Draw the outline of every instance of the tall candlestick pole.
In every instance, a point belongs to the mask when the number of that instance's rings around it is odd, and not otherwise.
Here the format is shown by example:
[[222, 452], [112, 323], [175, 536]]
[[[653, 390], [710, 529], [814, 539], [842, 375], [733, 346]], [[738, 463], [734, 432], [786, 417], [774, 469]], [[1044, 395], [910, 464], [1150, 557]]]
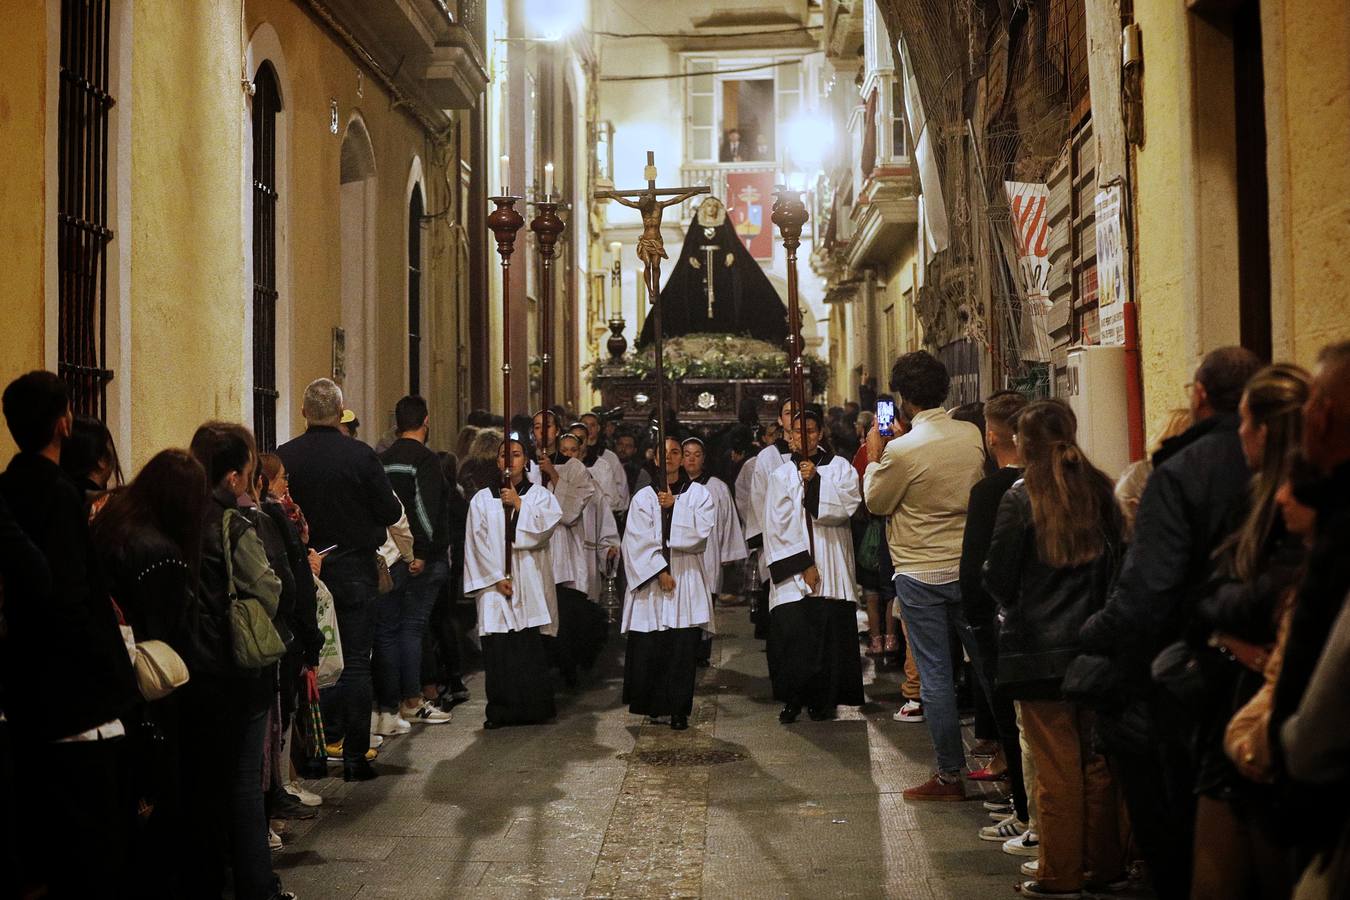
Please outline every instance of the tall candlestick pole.
[[[786, 253], [789, 324], [789, 349], [791, 392], [793, 405], [800, 424], [799, 437], [799, 451], [803, 458], [807, 459], [806, 399], [807, 395], [803, 362], [803, 342], [797, 266], [797, 252], [803, 227], [810, 217], [798, 191], [789, 191], [785, 186], [779, 185], [775, 188], [776, 197], [772, 213], [772, 222], [778, 226]], [[812, 522], [807, 512], [807, 528], [809, 541], [813, 545]]]
[[546, 443], [548, 438], [552, 394], [551, 369], [553, 342], [552, 310], [553, 290], [552, 267], [557, 242], [566, 225], [557, 215], [558, 203], [552, 202], [547, 197], [551, 196], [552, 164], [546, 166], [546, 199], [535, 204], [537, 214], [530, 224], [530, 228], [536, 235], [541, 263], [541, 297], [539, 323], [539, 346], [541, 365], [541, 409], [545, 412], [544, 433]]
[[[517, 233], [524, 224], [524, 219], [514, 206], [521, 198], [504, 194], [490, 199], [497, 207], [487, 218], [488, 229], [495, 235], [502, 273], [502, 324], [503, 342], [502, 363], [503, 407], [503, 428], [506, 466], [502, 474], [502, 487], [509, 486], [512, 454], [510, 432], [511, 412], [511, 352], [510, 329], [511, 318], [510, 299], [510, 265]], [[510, 580], [512, 563], [511, 529], [508, 515], [505, 552], [505, 574]]]

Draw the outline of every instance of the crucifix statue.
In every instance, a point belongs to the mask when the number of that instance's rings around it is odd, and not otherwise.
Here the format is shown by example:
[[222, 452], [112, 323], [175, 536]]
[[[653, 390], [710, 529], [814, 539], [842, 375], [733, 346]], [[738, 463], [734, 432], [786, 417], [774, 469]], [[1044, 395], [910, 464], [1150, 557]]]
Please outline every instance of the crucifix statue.
[[592, 197], [597, 200], [613, 199], [622, 205], [639, 211], [643, 222], [643, 232], [637, 243], [636, 254], [644, 265], [644, 277], [653, 306], [652, 310], [655, 347], [654, 351], [656, 383], [656, 417], [658, 425], [658, 470], [664, 478], [665, 468], [665, 400], [660, 296], [660, 261], [667, 258], [661, 231], [663, 209], [683, 202], [699, 194], [710, 192], [710, 187], [658, 189], [655, 184], [657, 175], [653, 151], [647, 151], [647, 162], [643, 172], [648, 184], [644, 189], [621, 191], [598, 191]]

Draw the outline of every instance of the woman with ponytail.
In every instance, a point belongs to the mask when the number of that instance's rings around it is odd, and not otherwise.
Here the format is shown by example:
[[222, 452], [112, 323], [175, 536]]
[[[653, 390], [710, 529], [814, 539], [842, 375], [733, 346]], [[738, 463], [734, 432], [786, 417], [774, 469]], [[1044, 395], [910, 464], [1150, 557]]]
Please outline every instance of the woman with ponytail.
[[985, 587], [999, 605], [1000, 626], [997, 689], [1019, 702], [1022, 731], [1038, 763], [1036, 784], [1040, 853], [1036, 878], [1022, 886], [1024, 896], [1077, 898], [1083, 888], [1102, 889], [1125, 880], [1125, 861], [1120, 832], [1116, 791], [1104, 759], [1091, 748], [1092, 713], [1062, 698], [1061, 685], [1067, 666], [1080, 651], [1078, 632], [1084, 621], [1104, 603], [1120, 557], [1121, 523], [1111, 480], [1089, 461], [1076, 442], [1076, 419], [1068, 405], [1050, 399], [1029, 404], [1018, 418], [1016, 439], [1025, 465], [1024, 475], [1002, 499], [984, 571]]

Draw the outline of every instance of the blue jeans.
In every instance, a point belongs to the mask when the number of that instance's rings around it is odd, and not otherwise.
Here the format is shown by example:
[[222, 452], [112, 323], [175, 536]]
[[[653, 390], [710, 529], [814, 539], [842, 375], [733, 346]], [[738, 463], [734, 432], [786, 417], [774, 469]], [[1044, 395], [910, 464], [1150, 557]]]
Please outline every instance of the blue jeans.
[[902, 574], [895, 574], [894, 579], [896, 595], [919, 673], [924, 714], [937, 757], [937, 768], [944, 773], [958, 772], [964, 767], [965, 759], [954, 680], [954, 669], [949, 634], [954, 630], [973, 663], [972, 668], [987, 690], [980, 651], [962, 608], [959, 582], [935, 585], [926, 584]]
[[449, 566], [446, 559], [427, 561], [422, 574], [414, 576], [407, 572], [407, 567], [400, 564], [393, 591], [379, 598], [374, 644], [376, 700], [382, 712], [397, 712], [403, 699], [420, 696], [422, 648], [428, 621], [441, 588], [449, 578]]
[[364, 760], [370, 741], [370, 716], [372, 700], [371, 657], [377, 607], [379, 601], [374, 556], [373, 552], [352, 554], [325, 561], [321, 576], [333, 595], [343, 653], [344, 667], [338, 683], [322, 692], [321, 703], [328, 742], [343, 740], [344, 763]]
[[271, 854], [267, 841], [268, 824], [261, 778], [266, 740], [267, 717], [265, 710], [249, 714], [244, 730], [231, 785], [231, 844], [234, 893], [239, 900], [268, 900], [280, 890], [280, 881], [273, 871]]

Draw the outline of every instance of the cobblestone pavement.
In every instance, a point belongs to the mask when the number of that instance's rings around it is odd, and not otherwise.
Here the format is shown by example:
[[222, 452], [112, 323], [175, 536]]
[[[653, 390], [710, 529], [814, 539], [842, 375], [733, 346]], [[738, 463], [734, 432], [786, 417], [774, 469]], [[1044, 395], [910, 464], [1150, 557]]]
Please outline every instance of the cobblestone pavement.
[[482, 680], [469, 680], [474, 699], [456, 709], [454, 722], [441, 726], [413, 726], [413, 734], [387, 741], [377, 764], [385, 776], [369, 783], [348, 785], [334, 778], [308, 784], [326, 798], [317, 820], [287, 823], [286, 846], [274, 859], [285, 884], [303, 899], [492, 897], [923, 898], [1013, 898], [1019, 861], [975, 834], [989, 820], [979, 802], [908, 805], [899, 792], [927, 776], [932, 755], [925, 727], [891, 721], [900, 694], [894, 671], [867, 669], [869, 705], [842, 709], [840, 721], [780, 726], [770, 696], [762, 644], [751, 637], [745, 607], [721, 608], [712, 668], [703, 670], [690, 729], [681, 733], [631, 717], [620, 703], [622, 639], [615, 633], [601, 668], [579, 692], [561, 695], [555, 725], [482, 731]]

